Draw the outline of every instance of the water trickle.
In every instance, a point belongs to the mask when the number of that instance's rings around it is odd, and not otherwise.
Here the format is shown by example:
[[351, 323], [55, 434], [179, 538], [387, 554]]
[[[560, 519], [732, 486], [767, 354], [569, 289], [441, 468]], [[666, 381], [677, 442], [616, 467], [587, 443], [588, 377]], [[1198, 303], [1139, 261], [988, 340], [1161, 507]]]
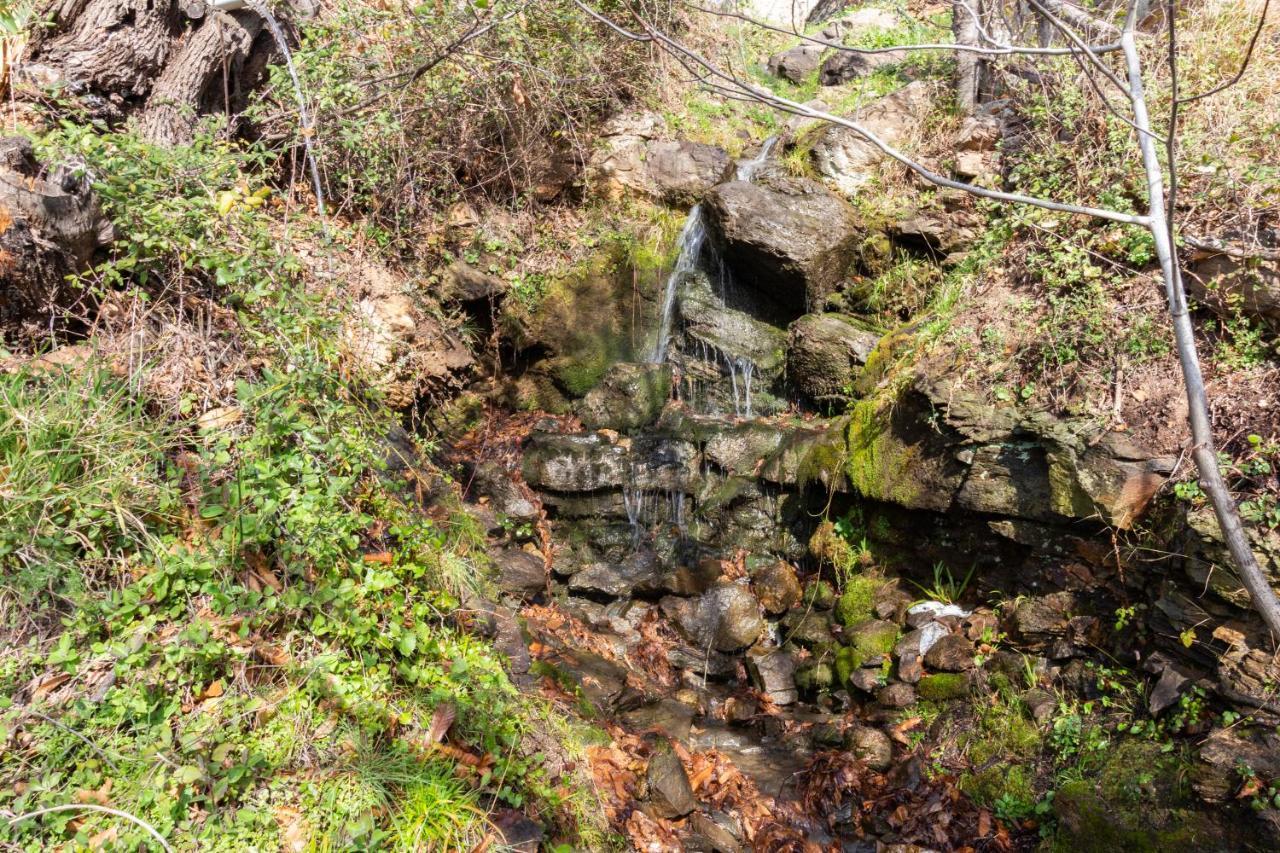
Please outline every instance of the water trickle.
[[706, 236], [706, 232], [701, 205], [695, 205], [689, 212], [679, 237], [677, 260], [666, 281], [659, 330], [649, 361], [653, 363], [663, 363], [666, 359], [671, 333], [678, 286], [683, 277], [697, 268]]
[[751, 182], [761, 166], [766, 162], [778, 140], [778, 136], [771, 136], [763, 142], [760, 149], [752, 159], [740, 162], [737, 169], [736, 176], [737, 180]]

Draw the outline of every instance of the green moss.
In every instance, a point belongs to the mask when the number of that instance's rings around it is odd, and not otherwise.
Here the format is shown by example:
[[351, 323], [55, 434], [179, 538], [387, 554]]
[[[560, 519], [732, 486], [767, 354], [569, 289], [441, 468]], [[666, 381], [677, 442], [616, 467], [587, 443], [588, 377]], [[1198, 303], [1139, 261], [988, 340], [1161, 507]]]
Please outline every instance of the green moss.
[[835, 591], [827, 581], [819, 579], [813, 579], [804, 587], [803, 604], [806, 608], [825, 610], [831, 609], [835, 605], [836, 599]]
[[917, 694], [923, 699], [934, 701], [942, 701], [960, 698], [968, 695], [969, 691], [968, 680], [964, 674], [954, 673], [937, 673], [922, 677], [917, 686]]
[[1037, 798], [1034, 786], [1034, 774], [1027, 768], [1017, 764], [998, 762], [988, 767], [962, 774], [958, 782], [958, 788], [980, 805], [991, 808], [1001, 799], [1023, 803], [1034, 803]]
[[847, 645], [854, 650], [862, 662], [879, 656], [890, 655], [900, 633], [895, 624], [878, 620], [868, 620], [846, 632]]
[[835, 604], [834, 613], [836, 620], [848, 628], [872, 618], [876, 594], [883, 582], [879, 577], [866, 575], [854, 575], [849, 578], [842, 593]]
[[797, 671], [795, 678], [796, 684], [799, 689], [810, 692], [818, 692], [826, 690], [832, 686], [835, 673], [832, 666], [823, 662], [816, 662], [804, 666]]

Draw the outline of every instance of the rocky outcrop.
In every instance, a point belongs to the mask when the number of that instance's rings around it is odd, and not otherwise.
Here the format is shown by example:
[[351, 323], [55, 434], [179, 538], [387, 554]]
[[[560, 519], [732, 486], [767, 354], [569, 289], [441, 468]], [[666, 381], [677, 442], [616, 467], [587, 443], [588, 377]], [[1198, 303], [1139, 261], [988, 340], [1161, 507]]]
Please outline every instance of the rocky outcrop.
[[790, 326], [787, 350], [787, 370], [790, 381], [811, 402], [824, 406], [843, 404], [853, 397], [850, 392], [855, 372], [864, 365], [880, 339], [880, 334], [861, 325], [845, 314], [809, 314], [799, 318]]
[[797, 84], [805, 82], [818, 71], [821, 64], [824, 48], [820, 45], [809, 43], [803, 43], [772, 56], [768, 62], [768, 68], [771, 73]]
[[576, 406], [577, 415], [587, 427], [595, 429], [606, 428], [626, 432], [632, 431], [655, 422], [671, 394], [672, 384], [670, 366], [662, 364], [640, 364], [620, 362], [610, 367], [599, 384], [589, 392]]
[[631, 192], [673, 205], [689, 206], [699, 201], [706, 191], [729, 176], [733, 165], [728, 153], [716, 146], [684, 140], [664, 138], [665, 125], [660, 116], [647, 114], [621, 116], [605, 125], [599, 149], [588, 162], [588, 175], [599, 193], [609, 199]]
[[[832, 125], [819, 130], [811, 148], [811, 156], [816, 169], [834, 188], [847, 195], [854, 195], [874, 177], [876, 166], [887, 156], [860, 135], [850, 129]], [[928, 84], [917, 81], [856, 111], [852, 118], [889, 145], [900, 146], [910, 138], [932, 107], [932, 91]]]
[[815, 182], [802, 179], [771, 177], [752, 183], [736, 181], [716, 186], [707, 197], [706, 208], [713, 240], [737, 282], [773, 300], [784, 311], [796, 316], [821, 303], [846, 276], [860, 242], [858, 222], [849, 206]]
[[1186, 281], [1190, 293], [1200, 302], [1227, 316], [1241, 310], [1264, 321], [1273, 328], [1280, 328], [1280, 224], [1259, 224], [1246, 234], [1230, 234], [1228, 241], [1238, 246], [1259, 248], [1234, 248], [1225, 241], [1198, 240], [1191, 253], [1189, 269]]

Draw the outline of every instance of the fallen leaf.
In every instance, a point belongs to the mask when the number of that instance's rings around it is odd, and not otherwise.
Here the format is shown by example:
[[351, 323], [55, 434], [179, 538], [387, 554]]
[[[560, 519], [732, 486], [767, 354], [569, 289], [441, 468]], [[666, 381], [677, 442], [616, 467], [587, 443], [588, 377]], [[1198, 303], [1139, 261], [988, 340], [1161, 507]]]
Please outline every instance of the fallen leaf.
[[427, 742], [431, 744], [438, 744], [443, 740], [448, 730], [456, 718], [456, 710], [450, 703], [443, 703], [437, 706], [433, 714], [431, 725], [427, 735]]

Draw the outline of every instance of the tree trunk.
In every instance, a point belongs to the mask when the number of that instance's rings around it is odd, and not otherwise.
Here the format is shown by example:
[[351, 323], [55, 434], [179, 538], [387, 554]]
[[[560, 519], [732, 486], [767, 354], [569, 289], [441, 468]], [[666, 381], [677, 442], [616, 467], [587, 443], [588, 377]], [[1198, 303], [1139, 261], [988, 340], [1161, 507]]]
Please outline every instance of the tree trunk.
[[133, 118], [146, 138], [168, 145], [189, 140], [200, 116], [218, 111], [232, 116], [244, 109], [250, 91], [262, 81], [268, 60], [276, 49], [260, 15], [251, 9], [227, 12], [208, 9], [200, 0], [51, 0], [39, 15], [53, 25], [35, 29], [16, 71], [19, 82], [40, 88], [59, 87], [77, 97], [93, 116], [114, 123]]
[[56, 170], [47, 176], [34, 158], [30, 142], [20, 137], [0, 139], [0, 332], [9, 342], [24, 345], [40, 338], [64, 322], [75, 300], [84, 296], [68, 284], [65, 277], [89, 267], [97, 249], [111, 241], [112, 230], [88, 184], [67, 170]]
[[[966, 114], [973, 114], [976, 110], [979, 99], [982, 60], [977, 54], [960, 50], [956, 55], [956, 72], [955, 89], [957, 106]], [[964, 2], [954, 0], [952, 26], [955, 43], [970, 46], [979, 46], [979, 35], [978, 24]]]

